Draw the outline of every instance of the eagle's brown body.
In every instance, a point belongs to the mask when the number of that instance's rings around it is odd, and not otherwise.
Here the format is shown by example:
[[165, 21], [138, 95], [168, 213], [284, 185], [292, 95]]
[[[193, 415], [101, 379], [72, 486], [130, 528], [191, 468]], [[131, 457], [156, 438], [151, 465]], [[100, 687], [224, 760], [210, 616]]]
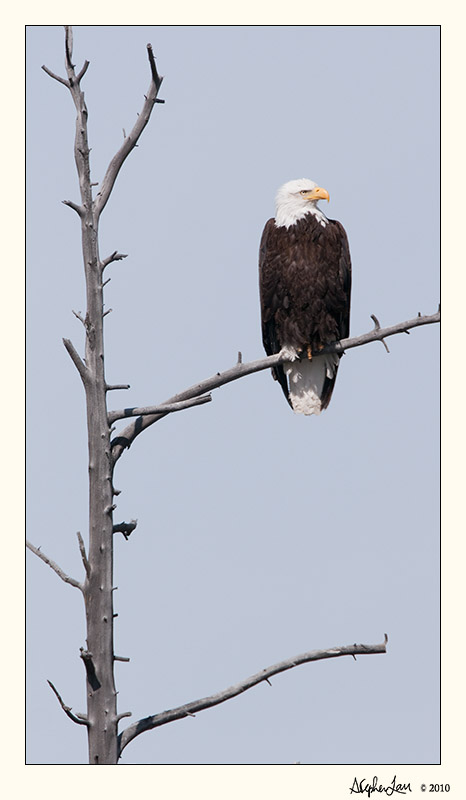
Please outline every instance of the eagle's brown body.
[[[351, 263], [346, 233], [339, 222], [326, 219], [324, 225], [314, 213], [309, 213], [289, 226], [277, 226], [275, 219], [269, 219], [264, 229], [260, 246], [259, 269], [263, 344], [268, 355], [277, 353], [284, 347], [294, 349], [304, 360], [311, 352], [313, 357], [318, 355], [319, 349], [325, 345], [349, 336], [350, 293], [351, 289]], [[338, 360], [331, 377], [325, 376], [321, 393], [321, 409], [326, 408], [330, 400], [335, 382]], [[289, 384], [283, 364], [273, 368], [274, 376], [280, 383], [286, 397], [291, 405]]]

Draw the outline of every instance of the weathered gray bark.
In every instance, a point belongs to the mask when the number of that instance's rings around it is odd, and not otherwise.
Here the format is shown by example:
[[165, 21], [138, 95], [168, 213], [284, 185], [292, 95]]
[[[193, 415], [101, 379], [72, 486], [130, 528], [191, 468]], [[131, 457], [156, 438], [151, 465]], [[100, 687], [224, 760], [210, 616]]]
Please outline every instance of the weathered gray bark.
[[83, 261], [86, 285], [87, 311], [83, 322], [86, 333], [84, 363], [71, 342], [64, 339], [64, 344], [80, 374], [86, 395], [89, 466], [89, 552], [87, 556], [81, 539], [80, 546], [86, 568], [86, 577], [82, 587], [86, 607], [87, 647], [80, 652], [86, 670], [87, 692], [87, 723], [89, 742], [89, 763], [94, 764], [116, 764], [118, 759], [118, 720], [114, 674], [113, 613], [113, 473], [114, 465], [110, 443], [110, 427], [107, 411], [107, 386], [105, 376], [103, 331], [104, 309], [102, 273], [109, 262], [124, 257], [117, 253], [101, 262], [99, 257], [98, 230], [100, 215], [107, 202], [123, 161], [135, 145], [149, 118], [161, 81], [157, 74], [151, 48], [148, 48], [152, 79], [143, 110], [130, 134], [112, 160], [95, 200], [92, 196], [87, 120], [88, 114], [80, 82], [87, 69], [87, 61], [77, 76], [72, 61], [72, 28], [65, 25], [65, 60], [67, 80], [51, 74], [69, 88], [76, 108], [76, 128], [74, 152], [80, 187], [81, 205], [64, 201], [78, 213], [81, 221]]
[[76, 78], [72, 61], [71, 29], [67, 29], [66, 42], [66, 66], [71, 94], [76, 108], [75, 160], [79, 178], [81, 201], [79, 213], [81, 220], [82, 248], [86, 287], [87, 311], [85, 319], [86, 338], [85, 349], [85, 371], [81, 372], [86, 395], [89, 465], [89, 572], [84, 582], [87, 634], [87, 651], [81, 651], [86, 670], [89, 759], [90, 764], [117, 764], [117, 710], [114, 677], [113, 616], [113, 490], [113, 467], [110, 449], [110, 434], [107, 413], [103, 334], [103, 291], [98, 246], [98, 221], [92, 197], [87, 129], [87, 111], [83, 93]]
[[[121, 431], [111, 442], [114, 463], [144, 430], [168, 414], [194, 405], [203, 404], [211, 400], [210, 392], [226, 384], [246, 376], [273, 367], [289, 357], [280, 353], [247, 363], [243, 363], [239, 352], [236, 365], [196, 384], [175, 395], [159, 406], [123, 409], [109, 412], [110, 421], [137, 416], [138, 418]], [[385, 328], [381, 328], [376, 317], [371, 315], [375, 325], [373, 330], [360, 336], [348, 338], [324, 347], [322, 353], [334, 352], [343, 354], [346, 350], [376, 341], [382, 342], [388, 352], [385, 338], [401, 333], [409, 333], [410, 329], [424, 325], [438, 323], [440, 319], [440, 311], [430, 315], [423, 315], [419, 313], [417, 317]]]

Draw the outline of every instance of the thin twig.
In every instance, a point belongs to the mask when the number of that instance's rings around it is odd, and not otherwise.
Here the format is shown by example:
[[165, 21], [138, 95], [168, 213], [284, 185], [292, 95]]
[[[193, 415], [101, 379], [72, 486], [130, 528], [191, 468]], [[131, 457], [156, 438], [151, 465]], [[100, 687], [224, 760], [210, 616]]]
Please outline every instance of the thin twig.
[[80, 313], [73, 310], [72, 311], [72, 312], [78, 320], [82, 323], [85, 328], [86, 326], [86, 324], [84, 319]]
[[107, 384], [106, 387], [106, 391], [121, 390], [126, 390], [130, 389], [130, 385], [128, 384]]
[[[248, 363], [238, 363], [233, 367], [196, 384], [168, 399], [163, 406], [197, 397], [245, 376], [270, 368], [287, 360], [286, 356], [280, 353]], [[421, 316], [383, 329], [375, 329], [359, 336], [342, 340], [326, 346], [322, 349], [321, 354], [334, 353], [342, 354], [347, 350], [400, 333], [404, 333], [411, 328], [440, 322], [440, 311], [432, 315]], [[141, 416], [127, 426], [112, 442], [112, 454], [115, 463], [126, 449], [130, 447], [136, 437], [151, 425], [164, 417], [166, 413], [152, 414], [154, 415]]]
[[45, 563], [50, 566], [53, 571], [65, 582], [83, 591], [83, 585], [77, 580], [67, 575], [57, 564], [38, 548], [28, 541], [26, 539], [26, 546]]
[[272, 676], [290, 669], [301, 664], [319, 660], [358, 654], [362, 655], [386, 653], [387, 636], [385, 634], [384, 643], [371, 645], [356, 644], [324, 650], [314, 650], [275, 664], [216, 694], [197, 700], [167, 711], [141, 719], [123, 731], [119, 737], [119, 751], [120, 755], [129, 742], [141, 733], [182, 718], [222, 703], [238, 695], [260, 683], [267, 680]]
[[47, 682], [55, 694], [62, 708], [67, 715], [71, 720], [77, 724], [89, 726], [89, 721], [85, 715], [81, 714], [77, 715], [77, 714], [72, 713], [71, 707], [67, 706], [63, 701], [59, 693], [51, 681], [47, 679]]
[[120, 419], [137, 416], [141, 416], [157, 414], [164, 414], [172, 413], [195, 406], [202, 405], [211, 401], [213, 397], [209, 394], [179, 402], [162, 404], [155, 406], [139, 407], [129, 408], [108, 412], [109, 425]]
[[85, 571], [88, 578], [90, 575], [90, 565], [87, 556], [83, 539], [79, 531], [78, 530], [77, 535], [82, 561], [85, 569]]
[[[371, 314], [371, 319], [373, 320], [374, 324], [374, 328], [375, 330], [379, 331], [381, 327], [378, 318], [373, 314]], [[384, 345], [385, 349], [388, 354], [390, 353], [389, 349], [384, 339], [381, 339], [382, 344]], [[404, 332], [409, 333], [409, 330]]]

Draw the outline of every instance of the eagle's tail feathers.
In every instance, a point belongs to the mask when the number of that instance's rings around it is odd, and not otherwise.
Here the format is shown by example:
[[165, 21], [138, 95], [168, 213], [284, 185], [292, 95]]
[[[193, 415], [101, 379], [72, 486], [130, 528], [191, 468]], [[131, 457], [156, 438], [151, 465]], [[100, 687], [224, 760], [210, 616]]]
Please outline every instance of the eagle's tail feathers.
[[307, 415], [318, 414], [328, 406], [332, 394], [340, 358], [336, 353], [319, 356], [314, 356], [311, 361], [304, 358], [300, 361], [286, 362], [282, 365], [289, 382], [289, 401], [295, 413]]

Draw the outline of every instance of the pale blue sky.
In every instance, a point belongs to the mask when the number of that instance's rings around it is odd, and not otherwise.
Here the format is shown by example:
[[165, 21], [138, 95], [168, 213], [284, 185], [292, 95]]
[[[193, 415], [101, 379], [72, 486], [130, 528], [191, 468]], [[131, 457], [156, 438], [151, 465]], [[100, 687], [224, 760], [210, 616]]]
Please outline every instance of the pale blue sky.
[[[343, 360], [330, 407], [320, 418], [296, 418], [266, 371], [216, 391], [211, 404], [164, 419], [139, 438], [117, 465], [115, 482], [119, 490], [117, 519], [139, 518], [131, 541], [115, 540], [116, 651], [132, 660], [116, 667], [120, 711], [132, 710], [132, 720], [214, 693], [270, 664], [310, 649], [390, 638], [388, 655], [303, 665], [223, 705], [140, 736], [124, 752], [123, 763], [323, 763], [434, 763], [439, 759], [438, 634], [438, 325], [388, 340], [390, 355], [377, 343], [351, 351]], [[257, 251], [263, 224], [273, 214], [275, 190], [286, 180], [306, 175], [330, 191], [329, 216], [339, 219], [347, 229], [353, 261], [352, 334], [370, 330], [372, 312], [386, 325], [436, 310], [439, 299], [439, 32], [435, 27], [279, 27], [75, 27], [75, 63], [92, 62], [83, 83], [88, 106], [93, 178], [97, 182], [141, 107], [150, 77], [144, 45], [151, 41], [164, 82], [149, 128], [123, 169], [101, 224], [101, 255], [117, 249], [130, 255], [108, 269], [112, 279], [106, 290], [106, 369], [109, 382], [130, 382], [131, 390], [110, 395], [111, 408], [155, 403], [235, 362], [238, 349], [248, 361], [262, 356], [257, 281]], [[70, 311], [85, 308], [78, 217], [59, 201], [79, 198], [73, 156], [74, 107], [66, 89], [43, 74], [42, 63], [63, 74], [63, 32], [59, 26], [28, 28], [28, 102], [29, 538], [73, 575], [82, 574], [75, 531], [87, 532], [87, 474], [84, 399], [78, 376], [60, 341], [66, 335], [82, 350], [82, 327]], [[82, 598], [29, 553], [28, 759], [30, 763], [82, 763], [87, 758], [86, 732], [66, 719], [45, 681], [50, 678], [73, 710], [85, 711], [84, 671], [78, 655], [85, 638]]]

